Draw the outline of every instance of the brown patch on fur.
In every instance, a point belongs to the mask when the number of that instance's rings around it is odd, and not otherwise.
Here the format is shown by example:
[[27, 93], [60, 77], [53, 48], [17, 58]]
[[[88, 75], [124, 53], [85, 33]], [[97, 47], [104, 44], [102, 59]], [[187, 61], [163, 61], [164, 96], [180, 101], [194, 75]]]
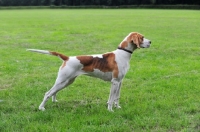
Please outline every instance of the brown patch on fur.
[[126, 49], [124, 48], [128, 47], [128, 42], [126, 41], [122, 41], [120, 45], [122, 49], [123, 48]]
[[60, 57], [62, 60], [66, 61], [70, 58], [69, 57], [64, 55], [60, 53], [54, 52], [50, 52], [52, 55]]
[[84, 67], [81, 69], [87, 72], [92, 72], [95, 70], [93, 69], [98, 69], [103, 72], [111, 72], [113, 73], [113, 77], [116, 78], [118, 77], [118, 73], [119, 73], [117, 64], [115, 60], [115, 54], [113, 53], [108, 53], [101, 55], [104, 57], [102, 58], [90, 56], [77, 56], [77, 59], [80, 60], [80, 63], [83, 64]]

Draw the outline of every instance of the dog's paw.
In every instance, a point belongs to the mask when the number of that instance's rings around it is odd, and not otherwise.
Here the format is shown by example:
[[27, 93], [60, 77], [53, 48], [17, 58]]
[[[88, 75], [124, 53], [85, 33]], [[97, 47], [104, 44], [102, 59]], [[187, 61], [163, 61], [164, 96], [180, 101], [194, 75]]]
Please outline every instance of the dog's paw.
[[39, 107], [39, 110], [44, 111], [45, 111], [45, 108], [43, 107]]
[[114, 107], [118, 109], [122, 108], [121, 107], [118, 102], [115, 102], [115, 103]]
[[108, 104], [108, 111], [113, 112], [114, 112], [112, 109], [112, 105]]
[[119, 106], [116, 106], [117, 109], [121, 109], [121, 106], [117, 105]]
[[108, 109], [109, 112], [115, 112], [111, 109]]
[[52, 100], [52, 102], [58, 102], [58, 100]]

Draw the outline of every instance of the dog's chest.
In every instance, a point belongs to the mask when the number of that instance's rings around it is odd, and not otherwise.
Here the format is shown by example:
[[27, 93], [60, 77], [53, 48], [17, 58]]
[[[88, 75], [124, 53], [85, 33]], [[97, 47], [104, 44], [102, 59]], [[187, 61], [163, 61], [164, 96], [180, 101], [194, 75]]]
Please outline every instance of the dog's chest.
[[123, 55], [123, 53], [120, 53], [116, 52], [116, 54], [115, 52], [116, 56], [115, 60], [117, 64], [119, 72], [119, 78], [123, 78], [127, 72], [130, 66], [129, 63], [131, 56], [130, 55], [126, 56]]

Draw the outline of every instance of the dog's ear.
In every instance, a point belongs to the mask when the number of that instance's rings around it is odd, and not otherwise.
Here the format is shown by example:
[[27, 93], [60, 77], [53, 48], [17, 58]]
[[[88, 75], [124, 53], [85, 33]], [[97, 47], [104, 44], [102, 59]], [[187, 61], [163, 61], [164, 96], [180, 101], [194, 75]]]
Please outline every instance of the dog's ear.
[[140, 45], [143, 41], [143, 35], [142, 35], [138, 33], [132, 33], [131, 36], [131, 40], [133, 41], [133, 45], [134, 44], [138, 47], [136, 48], [140, 48]]

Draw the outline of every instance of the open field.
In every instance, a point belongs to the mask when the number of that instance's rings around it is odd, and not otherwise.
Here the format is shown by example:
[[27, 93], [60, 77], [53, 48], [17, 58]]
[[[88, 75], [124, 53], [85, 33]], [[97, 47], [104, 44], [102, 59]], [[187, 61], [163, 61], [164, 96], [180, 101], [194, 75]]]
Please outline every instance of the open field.
[[[200, 18], [199, 11], [183, 10], [138, 10], [120, 9], [94, 10], [90, 9], [86, 10], [50, 10], [46, 9], [42, 10], [1, 10], [0, 13], [0, 132], [38, 132], [51, 131], [88, 132], [92, 131], [107, 132], [144, 132], [149, 131], [154, 132], [169, 131], [196, 132], [200, 131]], [[123, 82], [120, 103], [123, 109], [114, 109], [114, 113], [107, 111], [107, 107], [106, 103], [109, 95], [110, 87], [110, 83], [85, 76], [80, 76], [73, 85], [59, 92], [57, 97], [59, 102], [53, 104], [50, 99], [46, 106], [46, 111], [42, 112], [37, 109], [42, 100], [44, 94], [54, 83], [61, 60], [55, 57], [35, 53], [27, 52], [27, 48], [45, 49], [58, 51], [67, 55], [97, 54], [115, 50], [119, 44], [128, 33], [133, 31], [137, 31], [143, 34], [153, 42], [149, 49], [140, 49], [135, 51], [132, 56], [130, 69]]]

